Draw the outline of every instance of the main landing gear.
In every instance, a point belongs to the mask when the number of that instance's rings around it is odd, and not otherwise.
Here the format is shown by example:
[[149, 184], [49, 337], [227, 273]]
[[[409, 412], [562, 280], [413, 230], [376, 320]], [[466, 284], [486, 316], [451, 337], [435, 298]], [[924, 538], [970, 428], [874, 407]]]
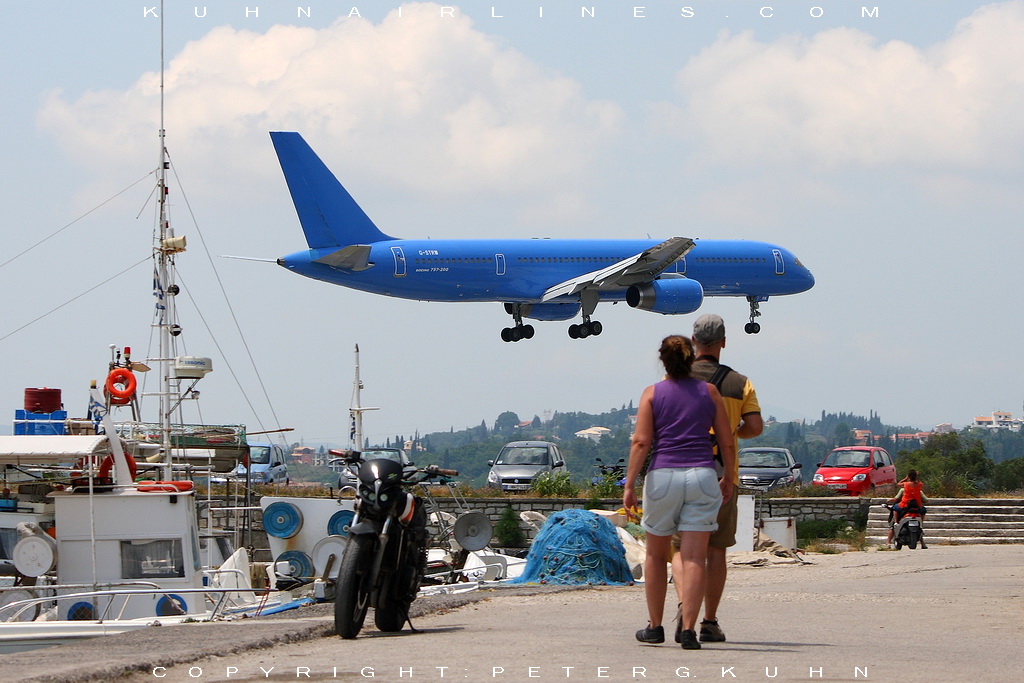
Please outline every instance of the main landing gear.
[[569, 336], [573, 339], [582, 339], [592, 335], [599, 335], [603, 330], [603, 325], [598, 321], [591, 321], [587, 315], [582, 324], [572, 324], [568, 329]]
[[505, 303], [506, 312], [513, 316], [515, 323], [514, 327], [507, 327], [502, 329], [501, 334], [501, 339], [506, 342], [517, 342], [523, 339], [531, 339], [534, 335], [535, 331], [533, 326], [529, 324], [523, 324], [522, 319], [521, 304], [513, 304]]
[[761, 314], [758, 309], [760, 300], [756, 297], [752, 296], [748, 296], [747, 299], [750, 309], [750, 320], [744, 327], [744, 331], [748, 334], [759, 334], [761, 327], [759, 323], [755, 322], [755, 318], [760, 316]]
[[596, 308], [599, 298], [597, 292], [591, 289], [585, 289], [580, 292], [580, 298], [583, 321], [581, 324], [572, 324], [568, 329], [569, 336], [573, 339], [582, 339], [592, 335], [597, 336], [603, 331], [603, 326], [598, 320], [591, 321], [591, 316]]

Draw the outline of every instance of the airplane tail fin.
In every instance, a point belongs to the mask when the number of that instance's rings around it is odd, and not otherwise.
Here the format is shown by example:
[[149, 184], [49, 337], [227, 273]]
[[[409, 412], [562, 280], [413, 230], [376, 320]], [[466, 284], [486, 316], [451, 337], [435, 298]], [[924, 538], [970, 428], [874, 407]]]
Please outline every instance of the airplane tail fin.
[[297, 132], [270, 132], [271, 137], [308, 245], [311, 249], [347, 246], [394, 239], [379, 230], [332, 173]]

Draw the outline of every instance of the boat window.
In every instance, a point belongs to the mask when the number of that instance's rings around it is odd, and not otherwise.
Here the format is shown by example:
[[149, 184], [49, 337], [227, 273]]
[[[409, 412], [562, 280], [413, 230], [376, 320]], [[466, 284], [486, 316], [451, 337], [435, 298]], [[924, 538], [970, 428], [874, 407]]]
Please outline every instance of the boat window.
[[121, 556], [121, 575], [123, 579], [152, 579], [185, 576], [182, 544], [180, 539], [159, 539], [155, 540], [133, 540], [120, 542]]
[[0, 528], [0, 559], [7, 560], [13, 559], [13, 549], [18, 540], [18, 535], [16, 529], [12, 528]]

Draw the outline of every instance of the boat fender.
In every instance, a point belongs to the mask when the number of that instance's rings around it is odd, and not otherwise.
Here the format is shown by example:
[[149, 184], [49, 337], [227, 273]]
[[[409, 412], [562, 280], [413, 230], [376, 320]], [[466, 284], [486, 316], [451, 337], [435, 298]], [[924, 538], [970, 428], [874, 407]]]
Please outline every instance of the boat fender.
[[[100, 478], [108, 478], [114, 465], [114, 459], [112, 454], [108, 454], [101, 462], [97, 476]], [[137, 472], [137, 466], [133, 457], [125, 452], [124, 456], [126, 459], [128, 467], [132, 480], [134, 480]]]
[[111, 402], [115, 404], [122, 405], [131, 401], [135, 394], [137, 386], [137, 381], [133, 373], [127, 368], [118, 367], [113, 369], [109, 374], [105, 384], [105, 388], [107, 392], [111, 397]]
[[173, 481], [154, 481], [142, 483], [140, 482], [137, 488], [141, 492], [156, 492], [169, 493], [191, 491], [193, 488], [193, 481], [175, 480]]

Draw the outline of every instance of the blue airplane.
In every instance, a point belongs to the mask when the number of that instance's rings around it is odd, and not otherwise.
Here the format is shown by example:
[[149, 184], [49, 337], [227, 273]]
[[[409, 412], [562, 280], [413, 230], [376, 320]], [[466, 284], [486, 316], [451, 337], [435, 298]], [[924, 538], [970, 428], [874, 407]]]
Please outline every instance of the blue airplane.
[[772, 296], [801, 293], [814, 286], [813, 275], [790, 251], [774, 244], [753, 241], [693, 239], [675, 236], [662, 241], [647, 239], [396, 239], [380, 230], [297, 132], [270, 132], [309, 249], [278, 258], [276, 263], [300, 275], [367, 292], [412, 300], [455, 302], [501, 302], [515, 324], [500, 331], [503, 341], [513, 342], [534, 337], [534, 326], [522, 323], [524, 318], [543, 321], [569, 320], [582, 313], [582, 323], [567, 328], [572, 339], [601, 334], [603, 324], [591, 318], [599, 301], [626, 301], [630, 307], [670, 315], [696, 312], [706, 296], [744, 296], [750, 305], [750, 318], [744, 330], [751, 335], [760, 331], [758, 305]]

